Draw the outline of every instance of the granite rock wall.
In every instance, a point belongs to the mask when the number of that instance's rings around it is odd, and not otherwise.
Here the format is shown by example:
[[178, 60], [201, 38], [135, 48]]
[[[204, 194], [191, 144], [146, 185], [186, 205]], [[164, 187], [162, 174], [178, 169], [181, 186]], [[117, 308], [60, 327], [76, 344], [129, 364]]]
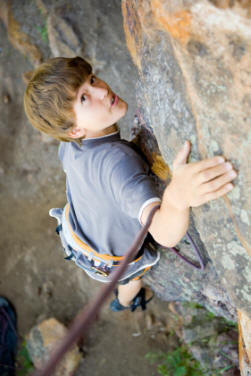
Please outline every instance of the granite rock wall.
[[[196, 271], [184, 264], [169, 252], [165, 252], [161, 262], [147, 280], [164, 300], [196, 300], [215, 312], [226, 316], [233, 315], [237, 307], [251, 317], [251, 240], [250, 236], [251, 206], [250, 176], [251, 150], [250, 106], [251, 102], [250, 86], [251, 82], [251, 45], [250, 2], [238, 1], [230, 2], [226, 1], [188, 0], [173, 1], [161, 0], [122, 0], [122, 9], [127, 45], [133, 60], [138, 69], [140, 79], [137, 85], [137, 100], [138, 114], [142, 128], [146, 129], [152, 137], [156, 137], [159, 149], [166, 163], [171, 166], [174, 158], [186, 139], [192, 142], [191, 162], [217, 155], [224, 155], [233, 165], [238, 174], [233, 191], [222, 198], [191, 210], [191, 223], [190, 230], [208, 263], [204, 272]], [[183, 240], [180, 244], [181, 251], [191, 253]]]

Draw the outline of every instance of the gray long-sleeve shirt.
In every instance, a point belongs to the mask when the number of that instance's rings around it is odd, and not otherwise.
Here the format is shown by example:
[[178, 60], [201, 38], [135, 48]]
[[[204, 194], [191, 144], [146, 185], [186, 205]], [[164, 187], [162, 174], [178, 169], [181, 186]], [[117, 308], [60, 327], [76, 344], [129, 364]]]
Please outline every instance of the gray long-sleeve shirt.
[[134, 240], [141, 228], [140, 217], [145, 206], [160, 199], [152, 179], [149, 175], [149, 166], [127, 141], [120, 139], [119, 131], [106, 136], [82, 140], [81, 146], [73, 142], [60, 142], [59, 156], [66, 174], [66, 189], [67, 199], [70, 206], [69, 219], [72, 227], [77, 236], [99, 253], [120, 256], [124, 255]]

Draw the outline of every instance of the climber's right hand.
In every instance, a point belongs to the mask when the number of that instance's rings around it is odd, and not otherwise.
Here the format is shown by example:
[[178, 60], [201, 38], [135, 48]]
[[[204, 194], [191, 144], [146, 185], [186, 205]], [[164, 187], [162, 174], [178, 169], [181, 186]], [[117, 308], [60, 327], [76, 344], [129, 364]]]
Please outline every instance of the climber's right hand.
[[[238, 175], [230, 162], [226, 162], [224, 156], [217, 156], [197, 162], [187, 163], [187, 161], [191, 148], [191, 143], [187, 140], [183, 147], [177, 155], [174, 161], [173, 166], [172, 180], [166, 189], [168, 200], [175, 208], [182, 211], [190, 207], [197, 207], [205, 203], [218, 198], [224, 195], [233, 189], [233, 184], [230, 183]], [[163, 199], [165, 199], [165, 191], [164, 193]]]

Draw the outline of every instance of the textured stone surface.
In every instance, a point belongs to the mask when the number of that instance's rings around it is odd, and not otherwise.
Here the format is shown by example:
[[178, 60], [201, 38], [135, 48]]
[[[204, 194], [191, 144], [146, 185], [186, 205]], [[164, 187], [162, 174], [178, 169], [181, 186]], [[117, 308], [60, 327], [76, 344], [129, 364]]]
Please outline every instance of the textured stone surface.
[[[36, 368], [41, 368], [49, 358], [54, 350], [66, 334], [67, 330], [61, 323], [54, 318], [50, 318], [42, 322], [38, 325], [32, 328], [30, 332], [27, 337], [27, 347], [31, 358], [33, 363]], [[76, 369], [82, 357], [76, 345], [66, 354], [62, 361], [58, 366], [55, 373], [55, 376], [71, 376]]]
[[238, 367], [238, 331], [231, 323], [224, 320], [211, 314], [202, 307], [192, 303], [176, 303], [173, 304], [173, 312], [182, 319], [183, 323], [182, 331], [179, 336], [182, 341], [186, 343], [195, 358], [199, 361], [203, 368], [209, 371], [208, 374], [213, 375], [216, 370], [221, 370], [226, 367], [231, 369], [231, 373], [227, 373], [227, 375], [235, 375]]
[[63, 17], [65, 12], [62, 8], [58, 8], [52, 12], [48, 17], [47, 21], [48, 35], [50, 47], [53, 57], [63, 56], [66, 57], [74, 57], [77, 55], [83, 55], [83, 43], [80, 42], [80, 38], [78, 36], [74, 31], [72, 27]]
[[[236, 320], [236, 313], [233, 304], [221, 283], [214, 266], [201, 239], [199, 234], [195, 227], [193, 213], [191, 213], [190, 220], [190, 224], [188, 232], [197, 245], [200, 251], [203, 260], [206, 265], [205, 271], [196, 270], [176, 256], [171, 250], [166, 249], [162, 249], [162, 257], [161, 262], [150, 273], [146, 275], [145, 279], [162, 299], [169, 301], [195, 301], [203, 305], [210, 311], [231, 320]], [[137, 121], [134, 122], [133, 134], [136, 135], [135, 141], [145, 156], [154, 173], [153, 176], [160, 195], [170, 180], [171, 176], [171, 172], [160, 156], [160, 152], [155, 137], [151, 131], [147, 129], [144, 123], [140, 123], [140, 119], [136, 116]], [[182, 253], [192, 261], [198, 264], [198, 260], [186, 236], [184, 237], [177, 247]]]
[[216, 155], [222, 154], [232, 162], [238, 174], [233, 191], [222, 198], [192, 210], [192, 215], [197, 232], [195, 241], [200, 241], [210, 260], [205, 271], [202, 275], [187, 268], [178, 266], [171, 256], [167, 256], [155, 271], [152, 281], [153, 286], [164, 299], [176, 298], [185, 299], [189, 295], [209, 301], [207, 294], [216, 295], [214, 291], [222, 291], [216, 300], [224, 305], [226, 300], [230, 300], [230, 304], [244, 311], [251, 317], [251, 281], [250, 244], [251, 198], [249, 174], [251, 161], [250, 147], [251, 143], [250, 112], [250, 103], [251, 31], [249, 15], [250, 6], [244, 2], [236, 2], [236, 7], [230, 7], [230, 3], [210, 2], [206, 0], [188, 1], [144, 0], [144, 4], [137, 0], [130, 1], [122, 0], [122, 7], [127, 45], [133, 60], [138, 68], [140, 78], [137, 90], [139, 112], [147, 128], [153, 131], [157, 139], [161, 153], [168, 165], [171, 165], [174, 157], [187, 138], [192, 142], [191, 162]]
[[0, 5], [0, 18], [3, 22], [7, 28], [8, 32], [8, 38], [14, 48], [15, 48], [30, 59], [33, 65], [39, 65], [42, 61], [42, 54], [38, 47], [32, 42], [28, 34], [22, 31], [19, 23], [14, 18], [12, 13], [10, 4], [7, 0], [3, 0]]

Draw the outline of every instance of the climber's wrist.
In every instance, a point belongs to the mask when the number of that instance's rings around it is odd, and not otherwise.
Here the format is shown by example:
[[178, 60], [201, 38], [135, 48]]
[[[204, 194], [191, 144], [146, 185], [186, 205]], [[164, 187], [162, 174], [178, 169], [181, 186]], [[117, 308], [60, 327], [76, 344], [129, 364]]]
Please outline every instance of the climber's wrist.
[[[181, 211], [176, 209], [168, 202], [162, 199], [161, 205], [159, 209], [157, 210], [153, 216], [151, 224], [148, 230], [155, 240], [160, 244], [167, 247], [174, 247], [182, 238], [185, 234], [187, 230], [189, 222], [189, 208]], [[158, 203], [155, 202], [150, 204], [146, 207], [144, 209], [141, 216], [141, 222], [143, 226], [146, 222], [148, 217], [151, 211]]]
[[189, 210], [190, 207], [188, 203], [186, 202], [184, 192], [179, 192], [175, 186], [175, 183], [174, 185], [172, 181], [166, 188], [163, 195], [162, 201], [162, 205], [167, 205], [175, 210], [177, 210], [177, 212], [181, 212]]

